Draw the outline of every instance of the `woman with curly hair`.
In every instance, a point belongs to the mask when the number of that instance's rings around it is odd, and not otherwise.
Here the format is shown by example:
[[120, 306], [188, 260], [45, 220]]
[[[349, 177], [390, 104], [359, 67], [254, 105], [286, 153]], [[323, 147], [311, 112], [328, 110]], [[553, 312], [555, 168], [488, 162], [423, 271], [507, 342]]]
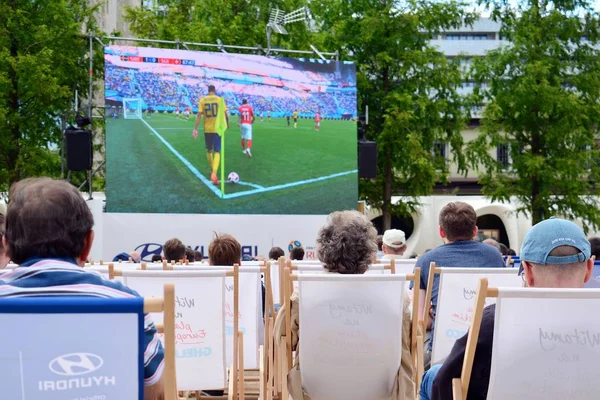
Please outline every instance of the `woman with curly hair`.
[[[367, 217], [356, 211], [333, 212], [328, 217], [326, 223], [319, 231], [317, 239], [317, 256], [329, 273], [350, 274], [364, 274], [368, 269], [370, 264], [376, 259], [377, 249], [377, 231]], [[408, 296], [404, 303], [401, 365], [389, 400], [413, 400], [415, 391], [410, 343], [411, 333], [411, 317]], [[303, 392], [300, 374], [298, 354], [299, 336], [299, 298], [298, 293], [294, 292], [291, 297], [291, 315], [292, 349], [296, 351], [296, 357], [291, 371], [289, 371], [287, 383], [290, 397], [295, 400], [311, 399], [308, 395]], [[285, 315], [288, 311], [285, 304], [278, 312], [274, 329], [275, 343], [279, 344], [279, 339], [285, 336]]]

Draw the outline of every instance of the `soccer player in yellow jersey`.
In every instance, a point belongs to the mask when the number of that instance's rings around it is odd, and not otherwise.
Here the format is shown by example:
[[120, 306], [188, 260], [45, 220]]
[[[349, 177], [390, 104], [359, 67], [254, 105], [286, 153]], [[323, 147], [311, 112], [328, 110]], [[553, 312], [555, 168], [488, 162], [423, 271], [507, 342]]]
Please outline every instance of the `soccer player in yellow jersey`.
[[294, 110], [293, 115], [294, 129], [298, 128], [297, 127], [298, 115], [298, 111], [296, 110]]
[[205, 142], [207, 153], [207, 158], [211, 172], [211, 180], [215, 186], [219, 184], [217, 173], [220, 163], [221, 141], [221, 135], [225, 132], [220, 129], [220, 119], [224, 118], [226, 122], [226, 127], [229, 128], [229, 120], [224, 99], [216, 95], [216, 91], [214, 85], [208, 85], [208, 95], [200, 100], [198, 113], [194, 125], [193, 136], [196, 140], [198, 136], [198, 127], [204, 114], [204, 130]]

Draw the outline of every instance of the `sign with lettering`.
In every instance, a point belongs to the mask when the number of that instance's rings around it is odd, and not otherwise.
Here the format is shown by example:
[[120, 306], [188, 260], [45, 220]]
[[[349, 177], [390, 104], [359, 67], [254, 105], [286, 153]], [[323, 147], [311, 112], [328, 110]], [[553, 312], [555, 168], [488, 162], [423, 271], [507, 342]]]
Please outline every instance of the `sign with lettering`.
[[[125, 284], [145, 297], [162, 297], [164, 283], [175, 283], [175, 334], [177, 385], [179, 390], [219, 389], [225, 387], [226, 381], [225, 350], [225, 271], [124, 271]], [[163, 323], [163, 314], [151, 314], [155, 323]]]
[[140, 386], [140, 375], [139, 314], [5, 314], [0, 306], [0, 325], [5, 328], [0, 330], [0, 342], [6, 344], [0, 347], [0, 374], [2, 382], [2, 399], [18, 400], [41, 399], [49, 400], [94, 399], [112, 400], [123, 399], [141, 399]]
[[[433, 342], [432, 365], [443, 362], [450, 352], [456, 340], [465, 335], [468, 331], [473, 314], [479, 279], [484, 277], [488, 278], [488, 287], [521, 287], [523, 282], [516, 269], [492, 268], [442, 268], [439, 281], [437, 314], [436, 315]], [[486, 301], [486, 305], [493, 304], [495, 299], [489, 297]]]
[[404, 275], [382, 275], [300, 274], [299, 281], [300, 359], [300, 364], [303, 387], [312, 398], [347, 398], [364, 399], [386, 398], [390, 395], [401, 360], [403, 303], [405, 280]]
[[495, 316], [492, 361], [488, 399], [492, 400], [511, 399], [555, 400], [572, 399], [600, 399], [600, 371], [597, 367], [600, 359], [600, 319], [593, 317], [600, 306], [600, 289], [520, 289], [506, 290], [500, 289]]

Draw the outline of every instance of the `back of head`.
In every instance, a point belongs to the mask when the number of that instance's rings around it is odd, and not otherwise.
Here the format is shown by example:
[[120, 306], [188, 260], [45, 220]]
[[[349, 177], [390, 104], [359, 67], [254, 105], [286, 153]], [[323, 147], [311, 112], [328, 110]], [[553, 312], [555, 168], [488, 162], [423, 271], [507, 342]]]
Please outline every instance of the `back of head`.
[[494, 239], [489, 238], [482, 241], [484, 243], [498, 249], [498, 251], [501, 251], [501, 247], [499, 243]]
[[[48, 178], [29, 178], [16, 183], [11, 187], [9, 204], [7, 208], [5, 233], [7, 244], [7, 253], [15, 263], [20, 264], [32, 258], [80, 258], [85, 247], [93, 226], [93, 216], [85, 201], [76, 188], [67, 182]], [[86, 245], [91, 246], [91, 242]]]
[[591, 247], [591, 255], [595, 256], [596, 260], [600, 260], [600, 238], [598, 237], [591, 237], [593, 238], [589, 238], [589, 240]]
[[301, 247], [295, 247], [290, 251], [290, 255], [289, 255], [291, 260], [303, 260], [305, 253], [304, 249]]
[[241, 245], [234, 237], [228, 234], [224, 234], [220, 235], [215, 235], [215, 237], [209, 246], [208, 251], [210, 265], [216, 265], [231, 266], [235, 264], [240, 264], [241, 260]]
[[158, 254], [154, 254], [152, 257], [151, 262], [153, 263], [162, 262], [162, 256]]
[[376, 239], [377, 231], [367, 217], [357, 211], [342, 211], [332, 213], [328, 217], [325, 225], [320, 229], [317, 239], [317, 253], [319, 259], [327, 270], [343, 274], [360, 274], [366, 271], [375, 258], [377, 251]]
[[248, 103], [247, 99], [243, 99], [242, 102], [243, 106], [244, 105]]
[[163, 247], [163, 251], [164, 257], [167, 262], [171, 262], [173, 261], [178, 262], [184, 259], [185, 255], [186, 248], [184, 244], [178, 238], [174, 238], [168, 240]]
[[210, 93], [215, 94], [216, 92], [216, 90], [214, 85], [209, 85], [208, 88], [209, 95]]
[[203, 260], [203, 254], [199, 251], [195, 251], [195, 257], [194, 255], [195, 262], [199, 262]]
[[188, 262], [195, 262], [195, 254], [194, 250], [189, 247], [186, 247], [185, 254], [185, 256]]
[[590, 258], [590, 243], [586, 238], [582, 229], [572, 222], [562, 219], [552, 218], [536, 224], [527, 234], [521, 249], [521, 262], [524, 269], [527, 286], [553, 288], [582, 288], [591, 275], [592, 264]]
[[285, 255], [284, 250], [279, 247], [272, 247], [269, 252], [269, 259], [273, 260], [277, 260]]
[[470, 240], [473, 238], [476, 228], [477, 216], [475, 211], [471, 205], [463, 202], [453, 202], [446, 205], [441, 211], [439, 217], [439, 224], [443, 231], [446, 237], [449, 241]]
[[405, 251], [407, 247], [406, 242], [406, 238], [405, 234], [402, 230], [396, 229], [390, 229], [385, 231], [382, 240], [383, 244], [382, 246], [384, 254], [395, 254], [402, 255]]
[[500, 249], [500, 251], [503, 256], [508, 255], [508, 250], [509, 250], [507, 246], [502, 243], [499, 243]]
[[383, 235], [378, 235], [376, 239], [378, 251], [382, 251], [383, 239]]

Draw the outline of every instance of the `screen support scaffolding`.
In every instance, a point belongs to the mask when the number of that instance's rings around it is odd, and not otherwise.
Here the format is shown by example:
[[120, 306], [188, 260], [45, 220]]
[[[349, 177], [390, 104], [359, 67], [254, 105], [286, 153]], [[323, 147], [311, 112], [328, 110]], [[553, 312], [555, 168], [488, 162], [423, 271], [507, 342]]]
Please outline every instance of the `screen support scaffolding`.
[[[107, 40], [111, 42], [116, 41], [134, 42], [164, 44], [175, 45], [177, 49], [183, 48], [190, 51], [190, 47], [199, 47], [214, 48], [220, 51], [227, 52], [227, 50], [231, 50], [252, 51], [258, 53], [262, 53], [268, 56], [272, 52], [287, 54], [312, 55], [322, 59], [326, 56], [337, 62], [339, 61], [339, 52], [320, 52], [316, 47], [311, 44], [310, 46], [312, 50], [275, 49], [271, 49], [269, 39], [269, 47], [265, 49], [259, 45], [255, 46], [248, 46], [230, 45], [222, 44], [221, 40], [215, 43], [184, 42], [177, 39], [173, 41], [165, 40], [108, 36], [99, 37], [94, 35], [91, 30], [85, 36], [89, 41], [89, 87], [90, 99], [88, 107], [88, 115], [91, 121], [94, 118], [92, 114], [94, 106], [93, 105], [94, 96], [93, 85], [93, 69], [94, 41], [100, 43], [103, 47], [107, 45], [103, 40]], [[92, 183], [93, 177], [106, 162], [102, 162], [95, 170], [90, 169], [86, 180], [81, 185], [79, 189], [83, 188], [87, 182], [88, 190], [88, 200], [93, 200]], [[92, 140], [96, 136], [92, 126]]]

